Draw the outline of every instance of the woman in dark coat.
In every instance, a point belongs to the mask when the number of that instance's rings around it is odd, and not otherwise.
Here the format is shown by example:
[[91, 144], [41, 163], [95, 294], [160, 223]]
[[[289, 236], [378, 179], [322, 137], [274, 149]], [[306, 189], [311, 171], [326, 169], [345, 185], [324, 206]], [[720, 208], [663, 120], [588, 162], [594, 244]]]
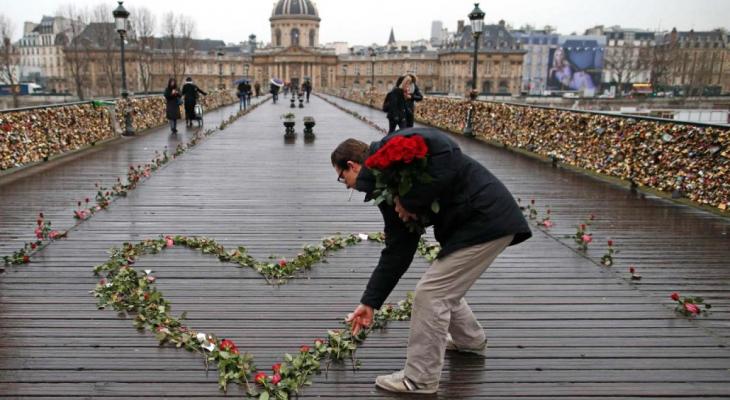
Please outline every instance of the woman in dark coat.
[[169, 78], [167, 87], [164, 92], [164, 96], [166, 100], [166, 117], [169, 121], [172, 133], [177, 133], [176, 124], [177, 124], [177, 120], [181, 118], [180, 107], [180, 102], [181, 94], [178, 89], [176, 81], [174, 78]]
[[185, 82], [182, 87], [182, 94], [184, 97], [184, 103], [186, 122], [186, 126], [192, 126], [192, 121], [196, 119], [195, 111], [195, 107], [197, 103], [198, 93], [205, 95], [207, 95], [207, 93], [201, 90], [198, 86], [194, 84], [191, 77], [187, 77]]
[[397, 85], [387, 94], [382, 108], [387, 114], [387, 118], [389, 122], [389, 127], [388, 134], [396, 130], [396, 126], [400, 129], [406, 128], [407, 114], [406, 98], [411, 83], [410, 78], [406, 76], [403, 80], [399, 81]]
[[419, 102], [424, 99], [417, 84], [415, 75], [411, 74], [407, 74], [407, 75], [400, 77], [396, 83], [396, 86], [400, 86], [401, 83], [406, 76], [411, 78], [411, 83], [409, 93], [410, 95], [406, 97], [405, 101], [406, 105], [406, 121], [405, 123], [406, 127], [414, 127], [415, 107], [415, 102]]

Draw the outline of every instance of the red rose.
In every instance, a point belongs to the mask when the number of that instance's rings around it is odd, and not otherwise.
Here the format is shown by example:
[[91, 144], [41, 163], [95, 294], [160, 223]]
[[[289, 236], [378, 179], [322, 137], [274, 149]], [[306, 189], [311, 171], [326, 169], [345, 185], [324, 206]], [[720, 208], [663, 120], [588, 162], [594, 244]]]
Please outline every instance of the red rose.
[[43, 220], [39, 218], [38, 220], [37, 218], [37, 225], [40, 225], [38, 226], [42, 225], [43, 221]]
[[281, 363], [277, 363], [272, 366], [272, 369], [275, 374], [279, 374], [280, 372], [281, 367]]
[[41, 219], [44, 218], [44, 214], [42, 213], [43, 212], [39, 213], [39, 216]]
[[36, 249], [37, 246], [36, 243], [31, 243], [31, 249]]
[[300, 348], [300, 352], [304, 353], [308, 353], [310, 349], [310, 347], [306, 345], [302, 345]]
[[30, 257], [26, 255], [24, 255], [22, 260], [24, 264], [25, 262], [26, 264], [30, 262]]
[[613, 244], [613, 241], [609, 239], [608, 241], [608, 245], [610, 248]]
[[585, 231], [586, 227], [586, 225], [585, 224], [581, 224], [580, 226], [580, 230], [583, 231]]
[[223, 339], [220, 343], [220, 345], [219, 345], [222, 350], [230, 352], [234, 354], [238, 354], [239, 352], [234, 342], [228, 339]]
[[283, 258], [279, 260], [278, 265], [283, 268], [284, 267], [288, 264], [287, 263], [286, 259]]
[[635, 272], [635, 268], [632, 266], [629, 267], [629, 272], [632, 274], [636, 273]]
[[317, 346], [323, 345], [324, 344], [324, 340], [322, 339], [315, 339], [314, 344]]
[[267, 377], [266, 373], [262, 372], [260, 372], [256, 374], [254, 378], [255, 382], [259, 383], [260, 384], [264, 384], [267, 378]]
[[91, 200], [89, 198], [85, 198], [85, 202], [87, 203]]
[[680, 296], [678, 292], [673, 292], [670, 297], [671, 297], [672, 300], [677, 301], [679, 300]]
[[281, 380], [281, 377], [278, 373], [273, 375], [271, 380], [274, 385], [278, 384]]
[[699, 314], [700, 312], [699, 307], [698, 309], [697, 305], [690, 303], [685, 303], [684, 306], [685, 310], [693, 314]]

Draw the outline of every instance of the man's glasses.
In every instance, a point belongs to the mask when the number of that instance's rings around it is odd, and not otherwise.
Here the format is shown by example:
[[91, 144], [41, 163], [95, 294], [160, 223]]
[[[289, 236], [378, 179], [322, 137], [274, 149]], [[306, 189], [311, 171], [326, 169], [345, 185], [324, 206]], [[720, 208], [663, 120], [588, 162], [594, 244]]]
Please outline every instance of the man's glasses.
[[343, 174], [345, 170], [343, 168], [339, 174], [337, 180], [337, 182], [341, 183], [345, 183], [345, 177], [344, 179]]

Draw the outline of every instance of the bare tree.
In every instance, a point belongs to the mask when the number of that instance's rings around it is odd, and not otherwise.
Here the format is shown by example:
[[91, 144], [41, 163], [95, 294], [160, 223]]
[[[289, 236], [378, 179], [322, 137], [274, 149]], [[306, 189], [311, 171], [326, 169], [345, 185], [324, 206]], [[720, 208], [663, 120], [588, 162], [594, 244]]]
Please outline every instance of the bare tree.
[[186, 15], [180, 15], [178, 18], [179, 30], [181, 39], [182, 53], [182, 75], [185, 75], [189, 64], [190, 64], [194, 55], [193, 36], [195, 29], [195, 21], [190, 17]]
[[678, 44], [675, 36], [668, 34], [657, 38], [655, 47], [651, 51], [648, 56], [650, 65], [651, 75], [651, 82], [653, 87], [658, 88], [673, 85], [674, 76], [677, 72], [678, 62], [677, 58], [678, 54]]
[[106, 86], [108, 90], [101, 90], [103, 94], [114, 96], [118, 95], [118, 85], [121, 81], [120, 70], [120, 58], [119, 43], [120, 39], [115, 29], [113, 17], [111, 9], [107, 4], [102, 3], [95, 6], [92, 11], [91, 22], [96, 24], [94, 49], [103, 73], [103, 79], [97, 78], [96, 86], [100, 89]]
[[68, 4], [61, 7], [56, 15], [66, 18], [70, 21], [64, 44], [65, 63], [71, 76], [77, 95], [80, 100], [85, 100], [85, 96], [89, 88], [89, 57], [87, 51], [87, 47], [80, 36], [88, 23], [89, 19], [89, 14], [87, 10], [79, 8], [72, 4]]
[[626, 83], [630, 83], [639, 74], [638, 63], [638, 48], [627, 41], [621, 46], [610, 47], [606, 53], [605, 61], [607, 69], [611, 75], [611, 81], [615, 82], [618, 87], [618, 95], [620, 96]]
[[163, 41], [169, 46], [171, 69], [171, 75], [177, 82], [180, 71], [179, 61], [181, 57], [180, 53], [181, 49], [181, 42], [179, 24], [179, 17], [172, 12], [167, 12], [163, 18]]
[[152, 74], [154, 39], [154, 35], [156, 23], [156, 19], [149, 9], [143, 7], [130, 10], [131, 20], [131, 27], [133, 36], [136, 37], [136, 45], [139, 80], [145, 93], [150, 92], [152, 83]]
[[19, 52], [17, 48], [12, 42], [12, 34], [14, 30], [14, 25], [12, 21], [3, 14], [0, 14], [0, 81], [4, 82], [11, 85], [11, 91], [13, 99], [13, 105], [15, 108], [19, 107], [18, 91], [14, 87], [18, 82], [19, 56]]

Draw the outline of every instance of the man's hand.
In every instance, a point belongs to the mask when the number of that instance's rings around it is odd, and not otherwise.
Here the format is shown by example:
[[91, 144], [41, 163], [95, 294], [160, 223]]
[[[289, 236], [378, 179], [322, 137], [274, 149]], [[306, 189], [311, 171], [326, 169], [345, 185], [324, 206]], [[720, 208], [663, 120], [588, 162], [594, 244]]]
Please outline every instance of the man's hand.
[[399, 218], [405, 222], [407, 222], [410, 220], [415, 220], [417, 219], [417, 215], [408, 211], [404, 208], [400, 202], [399, 197], [395, 197], [395, 210], [398, 214]]
[[346, 317], [345, 321], [352, 324], [352, 332], [351, 332], [353, 336], [357, 335], [360, 330], [369, 328], [372, 325], [374, 312], [372, 307], [368, 306], [369, 305], [360, 304], [355, 310]]

